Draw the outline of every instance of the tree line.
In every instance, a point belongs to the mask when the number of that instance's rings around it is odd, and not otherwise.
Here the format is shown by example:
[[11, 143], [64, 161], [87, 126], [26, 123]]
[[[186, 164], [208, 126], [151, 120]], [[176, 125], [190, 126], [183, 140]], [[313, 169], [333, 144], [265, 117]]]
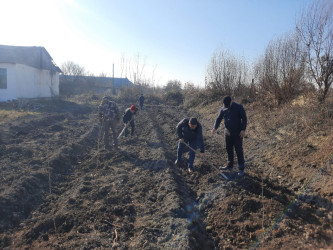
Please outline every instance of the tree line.
[[[303, 11], [293, 30], [269, 42], [263, 55], [251, 67], [244, 58], [236, 56], [229, 51], [222, 48], [214, 52], [208, 64], [205, 80], [205, 94], [209, 95], [210, 100], [218, 100], [221, 96], [226, 94], [250, 99], [256, 99], [273, 100], [277, 105], [290, 101], [301, 94], [309, 91], [316, 92], [319, 101], [323, 102], [328, 94], [333, 82], [333, 58], [332, 54], [333, 44], [333, 0], [317, 0], [308, 9]], [[146, 61], [138, 55], [132, 60], [127, 59], [123, 56], [120, 63], [122, 76], [129, 77], [139, 88], [140, 92], [151, 92], [148, 88], [153, 87], [154, 90], [162, 90], [171, 98], [182, 99], [181, 91], [191, 95], [195, 88], [193, 83], [186, 83], [182, 86], [181, 82], [177, 80], [169, 80], [163, 88], [155, 87], [154, 70], [151, 77], [147, 77], [145, 73]], [[92, 75], [79, 65], [70, 61], [63, 64], [61, 68], [64, 74], [73, 76]], [[102, 73], [98, 76], [107, 76]]]
[[330, 0], [322, 0], [320, 1], [314, 1], [311, 7], [302, 13], [301, 17], [298, 21], [294, 30], [274, 40], [270, 41], [266, 48], [264, 55], [256, 62], [253, 68], [249, 67], [244, 59], [240, 59], [223, 49], [214, 53], [209, 63], [207, 74], [206, 87], [211, 89], [218, 95], [225, 94], [242, 95], [245, 91], [249, 96], [253, 94], [272, 99], [278, 104], [289, 101], [305, 91], [312, 90], [316, 91], [319, 101], [324, 101], [328, 93], [333, 81], [333, 58], [332, 54], [333, 44], [333, 2]]

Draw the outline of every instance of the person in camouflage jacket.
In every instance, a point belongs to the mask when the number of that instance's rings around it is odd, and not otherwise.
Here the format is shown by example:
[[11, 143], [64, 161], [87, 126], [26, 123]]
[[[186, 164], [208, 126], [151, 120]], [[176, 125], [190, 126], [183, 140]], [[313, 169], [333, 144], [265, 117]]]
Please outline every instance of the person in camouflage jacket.
[[108, 96], [104, 96], [101, 102], [101, 103], [98, 108], [99, 118], [102, 130], [102, 136], [104, 139], [104, 144], [106, 149], [110, 149], [109, 131], [111, 127], [113, 139], [113, 144], [116, 149], [118, 148], [117, 131], [117, 126], [119, 122], [120, 118], [119, 114], [119, 110], [116, 103], [110, 99], [112, 98]]

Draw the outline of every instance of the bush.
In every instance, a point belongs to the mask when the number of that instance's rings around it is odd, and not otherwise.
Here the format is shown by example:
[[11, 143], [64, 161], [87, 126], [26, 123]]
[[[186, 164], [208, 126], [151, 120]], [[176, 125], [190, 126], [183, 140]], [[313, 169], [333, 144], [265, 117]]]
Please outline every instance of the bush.
[[215, 101], [216, 101], [214, 97], [213, 99], [210, 94], [213, 93], [206, 89], [202, 89], [190, 88], [191, 89], [186, 89], [185, 93], [184, 102], [184, 106], [188, 108], [197, 106], [202, 105], [206, 105]]
[[183, 94], [180, 92], [167, 92], [164, 99], [165, 99], [165, 104], [169, 105], [178, 106], [182, 104], [184, 99]]

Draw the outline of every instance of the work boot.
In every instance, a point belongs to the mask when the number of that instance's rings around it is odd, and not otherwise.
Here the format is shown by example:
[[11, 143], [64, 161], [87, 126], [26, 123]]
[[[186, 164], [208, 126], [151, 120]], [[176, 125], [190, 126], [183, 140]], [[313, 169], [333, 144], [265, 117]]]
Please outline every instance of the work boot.
[[233, 174], [233, 168], [228, 166], [224, 166], [223, 168], [222, 165], [219, 169], [224, 171], [227, 170], [232, 174]]
[[188, 165], [188, 171], [191, 175], [193, 172], [193, 166]]

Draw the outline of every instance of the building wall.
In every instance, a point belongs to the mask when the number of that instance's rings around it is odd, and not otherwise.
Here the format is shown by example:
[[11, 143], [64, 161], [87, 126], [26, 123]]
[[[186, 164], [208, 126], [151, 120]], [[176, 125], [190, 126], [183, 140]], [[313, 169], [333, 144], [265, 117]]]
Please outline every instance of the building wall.
[[7, 68], [7, 89], [0, 89], [0, 101], [4, 101], [21, 98], [29, 98], [48, 97], [59, 96], [59, 73], [55, 72], [51, 75], [50, 70], [43, 70], [34, 68], [26, 65], [20, 64], [12, 64], [0, 63], [0, 68]]

